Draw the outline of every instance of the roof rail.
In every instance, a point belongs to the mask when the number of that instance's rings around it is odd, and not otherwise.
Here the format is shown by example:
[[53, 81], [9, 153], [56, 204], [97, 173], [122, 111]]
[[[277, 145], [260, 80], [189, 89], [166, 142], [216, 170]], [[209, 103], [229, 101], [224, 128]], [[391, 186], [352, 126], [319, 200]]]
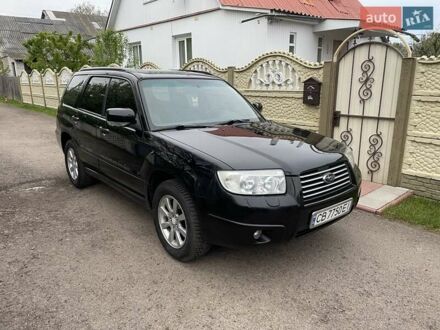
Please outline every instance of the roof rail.
[[80, 71], [91, 71], [95, 70], [102, 71], [113, 70], [118, 71], [131, 73], [130, 69], [118, 67], [87, 67], [79, 70]]
[[204, 74], [212, 76], [215, 76], [211, 73], [206, 71], [196, 70], [181, 69], [178, 71], [188, 72], [192, 72], [197, 73]]

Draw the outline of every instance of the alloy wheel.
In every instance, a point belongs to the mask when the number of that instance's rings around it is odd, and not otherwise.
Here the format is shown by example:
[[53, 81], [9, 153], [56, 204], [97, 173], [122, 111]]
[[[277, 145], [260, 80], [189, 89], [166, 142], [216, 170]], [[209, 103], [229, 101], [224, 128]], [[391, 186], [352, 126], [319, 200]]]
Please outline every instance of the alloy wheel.
[[164, 195], [159, 202], [158, 209], [158, 213], [159, 225], [163, 236], [169, 245], [176, 249], [179, 249], [183, 247], [186, 241], [187, 235], [187, 226], [186, 217], [182, 207], [178, 201], [173, 196], [169, 195]]
[[74, 151], [73, 148], [69, 148], [67, 152], [67, 165], [69, 174], [74, 181], [77, 180], [79, 174], [77, 157], [76, 156]]

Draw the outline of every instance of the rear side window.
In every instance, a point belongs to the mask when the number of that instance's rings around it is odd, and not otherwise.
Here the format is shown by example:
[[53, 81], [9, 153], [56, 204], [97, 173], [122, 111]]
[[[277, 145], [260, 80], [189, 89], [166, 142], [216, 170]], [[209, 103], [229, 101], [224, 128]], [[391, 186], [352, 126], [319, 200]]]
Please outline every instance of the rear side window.
[[105, 96], [106, 91], [109, 80], [109, 78], [98, 77], [94, 77], [90, 79], [90, 80], [84, 91], [83, 95], [80, 101], [79, 107], [86, 110], [93, 112], [97, 114], [102, 114]]
[[67, 87], [63, 98], [63, 103], [70, 106], [75, 106], [76, 101], [78, 98], [79, 94], [80, 94], [87, 76], [74, 76]]
[[129, 108], [136, 111], [136, 104], [132, 88], [129, 82], [127, 80], [112, 78], [110, 84], [106, 104], [106, 109], [113, 108]]

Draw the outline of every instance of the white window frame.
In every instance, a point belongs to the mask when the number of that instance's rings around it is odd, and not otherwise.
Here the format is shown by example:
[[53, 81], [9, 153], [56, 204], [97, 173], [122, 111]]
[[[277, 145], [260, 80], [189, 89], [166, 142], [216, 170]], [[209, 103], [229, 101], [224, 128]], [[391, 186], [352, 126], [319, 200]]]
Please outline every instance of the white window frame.
[[[324, 38], [322, 37], [318, 37], [317, 50], [317, 62], [322, 62], [323, 56], [323, 50]], [[320, 42], [321, 40], [321, 44], [320, 46]]]
[[[291, 32], [289, 35], [289, 44], [288, 51], [291, 53], [296, 54], [296, 50], [297, 34], [296, 32]], [[293, 38], [293, 43], [292, 40], [292, 36]], [[293, 48], [293, 52], [292, 50]]]
[[[129, 43], [128, 47], [129, 49], [129, 54], [128, 65], [133, 67], [135, 68], [139, 68], [142, 64], [142, 47], [141, 42], [132, 42], [134, 43]], [[137, 59], [135, 56], [134, 50], [136, 50], [137, 55]]]
[[[177, 67], [180, 68], [186, 63], [193, 58], [192, 36], [190, 34], [183, 36], [179, 37], [175, 37], [176, 57]], [[183, 42], [183, 47], [184, 53], [182, 59], [181, 52], [181, 47], [180, 47]], [[190, 52], [187, 51], [190, 50]]]

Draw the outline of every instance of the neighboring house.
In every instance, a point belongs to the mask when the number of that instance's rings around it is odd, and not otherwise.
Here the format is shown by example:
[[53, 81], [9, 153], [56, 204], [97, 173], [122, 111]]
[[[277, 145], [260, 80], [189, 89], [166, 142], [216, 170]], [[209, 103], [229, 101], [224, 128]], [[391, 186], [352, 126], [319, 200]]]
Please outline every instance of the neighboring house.
[[57, 32], [62, 34], [66, 34], [71, 31], [75, 34], [81, 34], [83, 38], [88, 39], [94, 38], [99, 30], [104, 29], [107, 18], [104, 16], [100, 16], [77, 14], [66, 12], [44, 10], [40, 19], [36, 18], [5, 16], [0, 16], [0, 59], [9, 69], [9, 75], [14, 76], [19, 76], [23, 70], [29, 71], [24, 64], [24, 60], [27, 55], [27, 51], [23, 44], [26, 40], [31, 38], [36, 34], [43, 31], [50, 32]]
[[129, 62], [138, 65], [148, 60], [163, 68], [177, 68], [192, 58], [199, 57], [209, 59], [221, 66], [243, 66], [257, 56], [270, 51], [280, 51], [291, 52], [308, 61], [320, 61], [329, 60], [337, 47], [342, 41], [359, 27], [359, 16], [361, 4], [357, 0], [185, 0], [113, 0], [107, 24], [108, 29], [124, 32], [129, 39], [131, 57]]

